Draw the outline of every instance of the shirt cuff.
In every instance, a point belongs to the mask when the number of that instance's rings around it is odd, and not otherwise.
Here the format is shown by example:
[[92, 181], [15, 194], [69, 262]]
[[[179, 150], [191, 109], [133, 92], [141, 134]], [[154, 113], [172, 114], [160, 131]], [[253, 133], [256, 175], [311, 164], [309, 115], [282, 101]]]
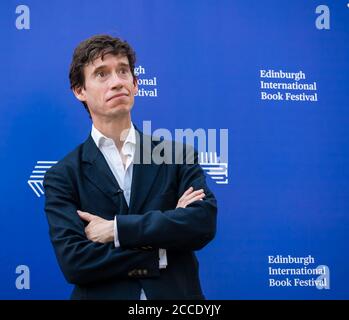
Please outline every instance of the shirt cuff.
[[118, 237], [117, 221], [116, 217], [115, 215], [114, 222], [114, 244], [116, 248], [120, 247], [120, 243]]
[[159, 269], [163, 269], [167, 267], [167, 258], [166, 249], [159, 249]]

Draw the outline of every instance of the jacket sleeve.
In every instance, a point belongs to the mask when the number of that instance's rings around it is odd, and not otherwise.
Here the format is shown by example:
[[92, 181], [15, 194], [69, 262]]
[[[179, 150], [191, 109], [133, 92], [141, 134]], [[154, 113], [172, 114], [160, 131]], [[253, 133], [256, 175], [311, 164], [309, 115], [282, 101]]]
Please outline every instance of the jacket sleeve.
[[115, 248], [113, 243], [102, 244], [93, 242], [87, 239], [84, 230], [85, 226], [76, 212], [79, 206], [79, 202], [77, 194], [73, 186], [73, 173], [69, 174], [69, 169], [60, 166], [58, 170], [54, 167], [47, 172], [44, 179], [45, 197], [45, 210], [49, 225], [49, 234], [61, 269], [67, 281], [74, 284], [83, 285], [113, 278], [124, 278], [135, 277], [134, 269], [148, 269], [147, 277], [159, 277], [159, 259], [158, 252], [152, 251], [148, 251], [134, 250], [122, 248]]
[[197, 156], [195, 152], [195, 160], [194, 164], [187, 164], [179, 165], [177, 176], [179, 182], [178, 195], [181, 196], [191, 185], [195, 190], [204, 189], [205, 197], [202, 201], [196, 201], [184, 208], [180, 208], [165, 211], [153, 210], [141, 215], [137, 214], [117, 215], [119, 237], [120, 245], [125, 248], [148, 246], [154, 248], [158, 248], [182, 250], [198, 250], [202, 248], [214, 238], [216, 231], [217, 204], [214, 196], [207, 186], [204, 173], [197, 161]]

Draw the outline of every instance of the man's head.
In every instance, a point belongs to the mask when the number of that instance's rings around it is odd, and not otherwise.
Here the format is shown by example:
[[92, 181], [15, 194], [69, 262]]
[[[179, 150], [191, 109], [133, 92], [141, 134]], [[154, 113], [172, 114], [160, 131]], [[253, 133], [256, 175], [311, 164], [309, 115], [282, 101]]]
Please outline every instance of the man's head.
[[108, 35], [96, 35], [80, 43], [74, 52], [69, 74], [71, 88], [78, 99], [82, 102], [92, 118], [97, 117], [103, 117], [118, 116], [123, 113], [131, 111], [134, 101], [134, 96], [138, 91], [137, 80], [134, 74], [135, 60], [136, 60], [135, 53], [128, 43], [118, 38], [114, 38]]

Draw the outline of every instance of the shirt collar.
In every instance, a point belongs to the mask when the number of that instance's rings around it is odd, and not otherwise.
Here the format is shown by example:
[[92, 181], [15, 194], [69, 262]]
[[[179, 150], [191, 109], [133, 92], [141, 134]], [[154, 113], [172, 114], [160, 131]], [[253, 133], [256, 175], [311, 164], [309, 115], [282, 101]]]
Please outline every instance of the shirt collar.
[[[133, 124], [131, 121], [131, 126], [127, 136], [124, 142], [122, 149], [123, 154], [128, 155], [132, 155], [134, 151], [134, 147], [136, 144], [136, 138], [135, 129]], [[91, 135], [94, 141], [98, 148], [105, 146], [115, 145], [113, 139], [109, 138], [104, 135], [92, 124], [92, 126]]]

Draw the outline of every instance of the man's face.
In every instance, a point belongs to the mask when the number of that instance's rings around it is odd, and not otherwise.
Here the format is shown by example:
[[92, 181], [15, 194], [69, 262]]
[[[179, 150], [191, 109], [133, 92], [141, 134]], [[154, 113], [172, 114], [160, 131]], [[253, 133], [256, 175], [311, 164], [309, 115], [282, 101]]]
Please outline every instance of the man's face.
[[134, 103], [134, 97], [138, 89], [136, 81], [133, 79], [128, 60], [126, 56], [107, 54], [103, 60], [99, 58], [84, 67], [85, 83], [85, 88], [74, 89], [74, 94], [79, 100], [87, 103], [89, 110], [91, 114], [92, 120], [111, 119], [129, 113]]

